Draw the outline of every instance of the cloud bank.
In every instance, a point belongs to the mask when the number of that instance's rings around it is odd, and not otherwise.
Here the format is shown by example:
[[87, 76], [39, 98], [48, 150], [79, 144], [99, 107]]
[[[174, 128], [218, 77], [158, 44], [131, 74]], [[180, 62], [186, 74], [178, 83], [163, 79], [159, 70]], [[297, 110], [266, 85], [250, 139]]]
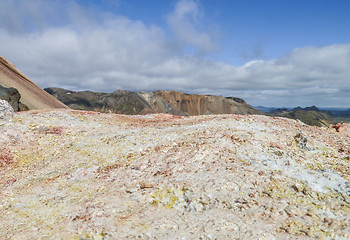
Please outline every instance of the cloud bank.
[[[218, 50], [220, 46], [208, 29], [202, 24], [203, 10], [197, 1], [181, 0], [176, 3], [172, 12], [168, 13], [166, 20], [172, 36], [167, 35], [167, 30], [155, 25], [147, 25], [139, 20], [130, 19], [124, 16], [98, 11], [87, 6], [84, 7], [73, 1], [13, 0], [4, 0], [0, 13], [0, 55], [6, 57], [42, 87], [63, 87], [74, 90], [114, 91], [118, 89], [135, 90], [176, 90], [192, 93], [214, 94], [243, 97], [249, 104], [271, 106], [306, 106], [310, 105], [327, 106], [343, 106], [350, 107], [350, 44], [338, 44], [326, 46], [298, 48], [283, 56], [270, 60], [253, 60], [241, 66], [236, 66], [212, 60], [205, 55]], [[192, 55], [185, 51], [189, 47], [194, 49]]]
[[169, 14], [167, 20], [169, 25], [176, 36], [178, 41], [185, 46], [189, 46], [194, 48], [199, 53], [206, 53], [214, 51], [218, 49], [218, 46], [213, 39], [212, 35], [206, 32], [200, 31], [201, 24], [200, 23], [203, 16], [203, 11], [197, 2], [190, 0], [179, 0], [177, 3], [173, 12]]

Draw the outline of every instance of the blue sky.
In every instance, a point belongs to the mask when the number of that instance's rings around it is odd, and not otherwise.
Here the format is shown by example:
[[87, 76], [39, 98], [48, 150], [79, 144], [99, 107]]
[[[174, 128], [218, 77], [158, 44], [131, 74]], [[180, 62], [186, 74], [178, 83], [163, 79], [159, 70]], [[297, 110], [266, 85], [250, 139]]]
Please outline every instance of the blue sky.
[[316, 105], [322, 107], [350, 107], [350, 13], [350, 1], [301, 0], [243, 0], [168, 0], [84, 0], [3, 0], [0, 10], [0, 54], [11, 61], [41, 87], [62, 87], [74, 90], [112, 91], [122, 89], [135, 91], [144, 90], [175, 90], [191, 93], [210, 94], [240, 97], [246, 100], [249, 104], [279, 107], [287, 107]]

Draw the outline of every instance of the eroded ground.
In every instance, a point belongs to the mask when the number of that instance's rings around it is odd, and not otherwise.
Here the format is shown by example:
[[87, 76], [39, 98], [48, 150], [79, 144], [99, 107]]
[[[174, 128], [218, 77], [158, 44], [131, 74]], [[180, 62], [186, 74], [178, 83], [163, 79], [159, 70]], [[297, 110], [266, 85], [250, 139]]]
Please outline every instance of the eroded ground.
[[64, 110], [60, 111], [33, 111], [21, 113], [9, 120], [0, 120], [0, 230], [0, 239], [227, 239], [348, 239], [350, 230], [350, 145], [349, 130], [338, 132], [333, 129], [323, 129], [309, 126], [293, 120], [260, 116], [224, 115], [189, 117], [177, 117], [163, 114], [139, 116], [130, 116]]

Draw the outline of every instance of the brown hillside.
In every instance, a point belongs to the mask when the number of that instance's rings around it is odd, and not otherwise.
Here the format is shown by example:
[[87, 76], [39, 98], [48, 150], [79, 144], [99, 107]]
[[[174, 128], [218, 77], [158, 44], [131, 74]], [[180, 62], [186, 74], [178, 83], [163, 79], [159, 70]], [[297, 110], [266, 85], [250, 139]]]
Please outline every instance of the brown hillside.
[[227, 98], [222, 96], [206, 95], [187, 94], [179, 92], [173, 91], [156, 91], [150, 96], [145, 98], [156, 111], [157, 112], [166, 112], [175, 114], [180, 113], [185, 113], [185, 115], [189, 115], [196, 116], [194, 115], [213, 114], [260, 114], [261, 112], [251, 107], [242, 100], [241, 99], [239, 103], [231, 98]]
[[249, 105], [242, 99], [233, 97], [227, 97], [211, 95], [207, 95], [187, 94], [175, 91], [157, 91], [153, 92], [149, 91], [131, 92], [132, 91], [119, 90], [112, 93], [108, 93], [87, 91], [81, 91], [77, 92], [59, 88], [45, 88], [46, 91], [71, 108], [77, 110], [83, 110], [103, 112], [109, 112], [121, 114], [129, 114], [166, 113], [176, 115], [182, 115], [193, 116], [207, 114], [263, 114]]
[[18, 90], [21, 95], [21, 102], [29, 107], [29, 109], [41, 109], [64, 108], [68, 108], [67, 106], [46, 92], [37, 85], [32, 81], [25, 75], [18, 70], [15, 66], [2, 57], [0, 55], [0, 85], [6, 87], [12, 87]]

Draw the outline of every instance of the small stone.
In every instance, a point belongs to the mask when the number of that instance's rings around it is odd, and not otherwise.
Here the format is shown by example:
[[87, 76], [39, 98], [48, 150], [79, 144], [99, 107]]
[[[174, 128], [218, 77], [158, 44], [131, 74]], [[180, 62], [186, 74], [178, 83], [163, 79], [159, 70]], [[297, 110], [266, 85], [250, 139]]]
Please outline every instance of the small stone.
[[296, 191], [296, 192], [300, 192], [304, 189], [303, 186], [297, 183], [293, 185], [290, 187]]
[[148, 188], [153, 188], [154, 186], [154, 184], [149, 182], [141, 181], [140, 183], [140, 187], [141, 189]]
[[332, 225], [333, 221], [331, 218], [327, 217], [326, 217], [322, 220], [325, 220], [323, 221], [329, 225], [329, 226]]
[[309, 148], [307, 146], [308, 141], [307, 137], [302, 134], [303, 133], [298, 133], [298, 134], [294, 136], [294, 140], [298, 148], [302, 150], [309, 150]]
[[337, 123], [337, 124], [332, 126], [332, 129], [333, 127], [336, 131], [337, 132], [341, 133], [345, 131], [348, 127], [348, 124], [341, 123]]

